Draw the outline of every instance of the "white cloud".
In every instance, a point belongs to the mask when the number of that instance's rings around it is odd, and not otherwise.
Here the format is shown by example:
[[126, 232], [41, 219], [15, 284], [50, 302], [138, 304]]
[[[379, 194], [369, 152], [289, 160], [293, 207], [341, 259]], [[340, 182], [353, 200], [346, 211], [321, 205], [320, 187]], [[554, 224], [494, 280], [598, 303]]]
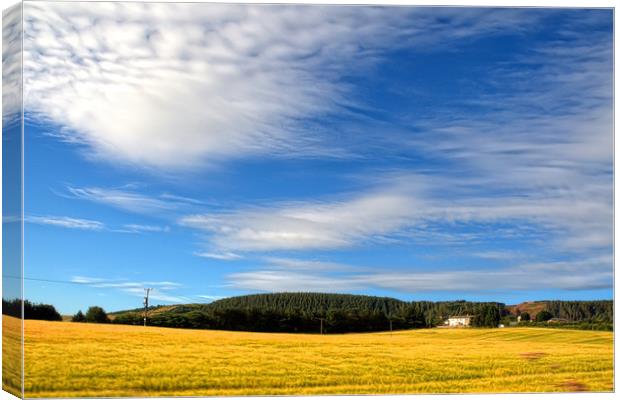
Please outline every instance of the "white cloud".
[[230, 274], [228, 277], [230, 287], [246, 290], [273, 292], [287, 292], [296, 291], [319, 292], [345, 292], [359, 290], [368, 288], [367, 282], [362, 282], [358, 280], [340, 277], [332, 277], [324, 275], [296, 272], [284, 272], [280, 270], [256, 270], [258, 271], [241, 272]]
[[[364, 130], [364, 143], [372, 143], [370, 158], [393, 157], [395, 151], [432, 160], [429, 164], [420, 162], [410, 169], [393, 172], [361, 171], [361, 190], [334, 197], [263, 206], [254, 204], [232, 210], [191, 215], [181, 219], [181, 223], [207, 233], [206, 240], [212, 248], [234, 251], [259, 251], [336, 249], [397, 240], [416, 243], [479, 242], [496, 238], [529, 239], [548, 252], [563, 256], [609, 254], [612, 244], [613, 199], [612, 186], [613, 132], [611, 34], [603, 31], [582, 35], [572, 29], [583, 21], [568, 20], [561, 32], [572, 40], [560, 40], [527, 49], [527, 54], [515, 52], [514, 59], [488, 67], [489, 73], [480, 84], [492, 86], [498, 94], [486, 94], [437, 108], [432, 117], [413, 115], [402, 116], [400, 131], [376, 129], [371, 125]], [[471, 228], [461, 233], [454, 228], [464, 223]]]
[[10, 123], [14, 123], [21, 118], [22, 98], [21, 94], [22, 90], [22, 43], [22, 9], [20, 5], [16, 5], [3, 11], [2, 17], [2, 109], [3, 123], [6, 135], [6, 130]]
[[165, 213], [182, 210], [186, 212], [198, 206], [202, 203], [197, 200], [165, 193], [158, 195], [149, 195], [141, 193], [130, 187], [114, 188], [92, 187], [85, 187], [79, 188], [70, 186], [66, 188], [67, 193], [59, 193], [60, 196], [76, 199], [85, 200], [101, 204], [134, 213], [152, 215], [162, 215]]
[[292, 271], [327, 271], [334, 272], [352, 269], [349, 265], [338, 263], [315, 260], [307, 260], [291, 258], [273, 257], [266, 257], [263, 261], [272, 269], [278, 269]]
[[[25, 64], [27, 108], [35, 117], [61, 125], [60, 138], [79, 144], [92, 157], [156, 168], [189, 167], [247, 155], [338, 156], [370, 153], [372, 159], [394, 157], [394, 151], [433, 161], [390, 180], [379, 174], [372, 179], [387, 181], [336, 197], [263, 205], [248, 205], [222, 211], [187, 211], [186, 205], [203, 205], [171, 195], [147, 196], [128, 189], [69, 188], [70, 196], [149, 215], [174, 210], [192, 214], [179, 219], [181, 224], [199, 230], [205, 237], [207, 251], [199, 254], [213, 258], [234, 258], [248, 252], [339, 249], [398, 240], [424, 241], [492, 240], [497, 234], [531, 237], [556, 255], [582, 257], [611, 253], [613, 212], [612, 181], [613, 140], [611, 34], [592, 30], [571, 31], [574, 20], [557, 30], [575, 38], [529, 49], [500, 65], [488, 65], [488, 80], [473, 83], [491, 87], [487, 94], [436, 108], [432, 115], [405, 114], [395, 125], [368, 124], [357, 141], [319, 129], [307, 130], [313, 117], [345, 112], [345, 106], [364, 108], [365, 104], [352, 104], [352, 90], [343, 79], [381, 61], [382, 51], [401, 45], [431, 51], [442, 46], [458, 46], [459, 40], [494, 33], [519, 32], [538, 25], [543, 11], [472, 9], [384, 8], [377, 7], [253, 6], [182, 4], [27, 3]], [[330, 276], [316, 276], [316, 287], [371, 285], [425, 290], [432, 280], [460, 290], [488, 278], [517, 282], [513, 287], [526, 287], [535, 275], [531, 268], [516, 267], [491, 275], [475, 268], [464, 274], [434, 273], [368, 275], [351, 280]], [[287, 287], [314, 276], [308, 263], [288, 261], [292, 273], [282, 274], [284, 262], [274, 263], [269, 270], [236, 274], [235, 279], [247, 287]], [[593, 288], [610, 278], [611, 262], [605, 261], [590, 274], [563, 275], [553, 281], [551, 272], [539, 281], [554, 287], [571, 288], [577, 277]], [[469, 224], [473, 229], [466, 233], [453, 233], [454, 224]], [[512, 233], [492, 225], [510, 223]]]
[[136, 296], [142, 297], [145, 295], [144, 288], [153, 288], [148, 297], [153, 300], [174, 303], [188, 303], [192, 301], [187, 297], [174, 295], [172, 292], [181, 288], [181, 284], [175, 282], [165, 281], [129, 281], [121, 279], [117, 280], [111, 280], [93, 277], [79, 276], [73, 276], [70, 281], [79, 284], [83, 284], [95, 288], [117, 290]]
[[136, 224], [125, 224], [118, 228], [109, 227], [102, 222], [94, 220], [75, 218], [64, 216], [26, 216], [24, 222], [41, 225], [47, 225], [70, 229], [75, 229], [97, 231], [115, 232], [122, 233], [146, 233], [169, 232], [170, 228], [167, 226], [163, 226]]
[[476, 252], [471, 254], [472, 256], [484, 259], [495, 260], [513, 260], [522, 258], [525, 256], [521, 252], [509, 251], [482, 251]]
[[131, 163], [146, 167], [192, 167], [225, 159], [257, 154], [302, 155], [344, 155], [347, 147], [325, 143], [332, 135], [314, 127], [311, 135], [307, 134], [308, 119], [320, 115], [346, 113], [345, 107], [353, 104], [350, 87], [343, 83], [343, 77], [361, 73], [379, 61], [383, 52], [404, 44], [426, 48], [455, 45], [456, 41], [480, 35], [506, 31], [508, 26], [517, 33], [536, 23], [538, 16], [526, 15], [521, 10], [500, 10], [314, 6], [134, 3], [26, 3], [24, 69], [26, 88], [25, 99], [27, 111], [37, 118], [55, 123], [64, 128], [56, 135], [70, 142], [82, 144], [90, 156], [114, 162]]
[[202, 299], [207, 300], [210, 302], [218, 300], [223, 298], [222, 296], [208, 295], [196, 295], [195, 297], [201, 298]]
[[[484, 188], [476, 187], [476, 182], [468, 183], [466, 179], [455, 181], [449, 178], [431, 177], [427, 180], [422, 177], [405, 175], [378, 188], [332, 201], [284, 203], [267, 207], [253, 206], [220, 213], [190, 215], [180, 219], [179, 224], [205, 232], [208, 245], [218, 251], [245, 252], [336, 249], [409, 240], [420, 243], [429, 242], [445, 243], [457, 240], [464, 242], [482, 241], [500, 237], [542, 239], [565, 251], [580, 251], [611, 246], [611, 228], [612, 208], [587, 190], [581, 193], [573, 192], [568, 196], [557, 192], [511, 193], [495, 197], [483, 197]], [[455, 224], [466, 224], [472, 228], [461, 234], [454, 229]], [[511, 224], [511, 229], [489, 226], [498, 223]], [[410, 188], [402, 182], [411, 182]]]
[[139, 213], [154, 213], [171, 210], [177, 207], [177, 204], [156, 198], [143, 195], [139, 193], [125, 190], [94, 187], [80, 188], [68, 187], [67, 190], [71, 197], [103, 204], [129, 211]]
[[229, 252], [216, 253], [208, 252], [198, 252], [194, 255], [205, 258], [209, 258], [219, 260], [235, 260], [243, 258], [241, 255], [235, 253]]
[[24, 222], [43, 225], [50, 225], [64, 228], [85, 230], [100, 231], [105, 229], [105, 225], [101, 222], [93, 220], [74, 218], [63, 216], [27, 216]]
[[377, 193], [348, 200], [319, 203], [301, 203], [261, 209], [255, 208], [222, 214], [201, 214], [184, 217], [180, 220], [180, 224], [208, 232], [213, 235], [211, 241], [217, 248], [232, 251], [252, 251], [302, 249], [330, 249], [351, 246], [360, 240], [379, 237], [384, 234], [389, 234], [403, 226], [414, 212], [416, 200], [399, 194]]
[[167, 226], [143, 225], [144, 224], [124, 224], [121, 231], [131, 233], [146, 233], [165, 232], [169, 232], [170, 228]]
[[596, 258], [564, 262], [552, 262], [516, 265], [512, 267], [493, 269], [462, 268], [458, 270], [441, 270], [423, 269], [412, 266], [405, 269], [384, 268], [374, 268], [375, 272], [365, 272], [368, 268], [349, 266], [352, 272], [335, 274], [331, 271], [300, 272], [296, 270], [266, 269], [228, 274], [229, 286], [239, 289], [273, 292], [284, 291], [315, 291], [346, 292], [371, 288], [392, 290], [411, 294], [435, 291], [491, 292], [495, 291], [552, 289], [569, 290], [607, 289], [612, 287], [613, 272], [609, 267], [611, 257]]

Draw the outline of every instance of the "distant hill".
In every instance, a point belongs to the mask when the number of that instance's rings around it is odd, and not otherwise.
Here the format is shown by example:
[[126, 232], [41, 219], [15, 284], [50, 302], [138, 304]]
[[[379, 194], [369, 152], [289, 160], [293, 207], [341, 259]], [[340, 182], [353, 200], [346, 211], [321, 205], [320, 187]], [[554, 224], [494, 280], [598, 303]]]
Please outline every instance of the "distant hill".
[[[462, 300], [437, 302], [423, 301], [408, 302], [392, 298], [359, 295], [299, 292], [301, 293], [282, 293], [260, 294], [232, 297], [205, 304], [192, 304], [157, 306], [149, 309], [148, 324], [154, 326], [270, 332], [319, 332], [322, 325], [324, 332], [334, 333], [384, 331], [391, 329], [407, 329], [440, 326], [449, 316], [466, 314], [474, 316], [473, 326], [497, 326], [500, 320], [510, 318], [514, 321], [517, 312], [528, 312], [533, 318], [543, 309], [549, 311], [553, 316], [575, 322], [580, 321], [612, 323], [613, 319], [613, 301], [591, 301], [579, 302], [545, 301], [527, 302], [510, 306], [497, 302], [470, 302]], [[110, 313], [109, 317], [115, 324], [143, 324], [143, 308]]]
[[[203, 306], [203, 304], [184, 304], [182, 305], [164, 305], [150, 306], [148, 312], [149, 316], [153, 316], [168, 313], [172, 313], [189, 310], [195, 308], [199, 308]], [[138, 315], [143, 316], [144, 308], [134, 308], [136, 309], [118, 311], [114, 312], [108, 313], [108, 317], [113, 320], [120, 315]]]
[[301, 292], [296, 293], [280, 293], [258, 294], [232, 297], [219, 300], [208, 304], [208, 308], [214, 310], [221, 310], [234, 308], [239, 309], [244, 309], [257, 307], [263, 309], [269, 309], [283, 311], [296, 311], [319, 315], [335, 309], [356, 309], [389, 314], [406, 305], [404, 301], [392, 298], [361, 295]]
[[516, 305], [511, 305], [507, 306], [507, 310], [513, 315], [517, 315], [521, 313], [527, 313], [534, 319], [538, 313], [546, 309], [547, 305], [547, 301], [527, 301]]
[[543, 301], [529, 301], [514, 305], [506, 306], [507, 311], [514, 315], [525, 312], [529, 313], [532, 319], [536, 318], [537, 314], [544, 310], [550, 312], [555, 318], [559, 318], [574, 322], [583, 321], [587, 321], [604, 322], [609, 323], [613, 322], [613, 300], [575, 301], [545, 300]]
[[[500, 318], [505, 306], [501, 303], [481, 303], [461, 301], [443, 302], [407, 302], [392, 298], [360, 295], [298, 292], [300, 293], [277, 293], [240, 296], [223, 299], [207, 304], [192, 304], [154, 307], [149, 310], [149, 325], [190, 328], [272, 332], [319, 332], [322, 324], [324, 332], [334, 333], [383, 331], [392, 329], [405, 329], [435, 326], [442, 323], [448, 316], [458, 314], [471, 314], [490, 315], [484, 307], [495, 310], [494, 315]], [[143, 320], [143, 309], [135, 309], [111, 313], [110, 317], [114, 323], [133, 324], [141, 324]], [[495, 323], [480, 319], [479, 323], [490, 325]]]

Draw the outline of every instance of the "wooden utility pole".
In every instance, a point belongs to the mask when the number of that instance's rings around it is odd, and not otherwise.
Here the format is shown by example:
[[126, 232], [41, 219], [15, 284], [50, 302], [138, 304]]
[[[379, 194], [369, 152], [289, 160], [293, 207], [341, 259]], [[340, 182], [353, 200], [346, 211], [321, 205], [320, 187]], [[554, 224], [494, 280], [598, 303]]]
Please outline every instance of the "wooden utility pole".
[[153, 288], [145, 288], [144, 307], [144, 325], [146, 328], [147, 324], [148, 304], [149, 294], [152, 289]]
[[323, 332], [323, 320], [324, 322], [325, 318], [317, 318], [320, 322], [320, 333], [322, 336]]

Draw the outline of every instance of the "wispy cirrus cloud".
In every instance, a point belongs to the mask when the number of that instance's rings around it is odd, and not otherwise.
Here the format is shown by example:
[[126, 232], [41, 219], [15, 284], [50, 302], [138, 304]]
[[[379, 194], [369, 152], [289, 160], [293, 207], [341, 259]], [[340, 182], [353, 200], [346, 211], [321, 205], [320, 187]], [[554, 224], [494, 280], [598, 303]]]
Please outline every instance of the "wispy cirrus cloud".
[[4, 129], [21, 118], [22, 108], [22, 91], [23, 87], [22, 74], [22, 57], [23, 29], [22, 20], [23, 14], [21, 6], [16, 5], [3, 11], [2, 16], [3, 22], [2, 29], [2, 113]]
[[195, 297], [205, 300], [209, 301], [210, 302], [218, 300], [223, 298], [223, 296], [207, 295], [196, 295]]
[[609, 289], [613, 284], [613, 271], [608, 268], [612, 257], [594, 257], [596, 258], [559, 262], [544, 262], [514, 265], [510, 267], [487, 269], [469, 268], [436, 270], [414, 266], [397, 269], [386, 266], [379, 268], [362, 268], [348, 265], [349, 272], [322, 270], [285, 270], [268, 267], [251, 271], [228, 274], [228, 286], [240, 289], [272, 292], [285, 291], [320, 291], [341, 292], [373, 289], [384, 289], [411, 294], [439, 291], [472, 292], [508, 291], [561, 289], [570, 290]]
[[24, 218], [24, 222], [42, 225], [49, 225], [64, 228], [97, 231], [101, 231], [106, 229], [105, 224], [99, 221], [61, 216], [27, 216]]
[[95, 288], [116, 290], [136, 296], [144, 296], [144, 289], [149, 287], [153, 289], [149, 295], [150, 299], [173, 303], [187, 303], [192, 301], [189, 297], [175, 295], [174, 292], [184, 287], [180, 283], [168, 281], [131, 281], [122, 279], [116, 280], [112, 280], [94, 277], [80, 276], [75, 276], [71, 278], [71, 282], [79, 284], [83, 284]]
[[79, 187], [68, 186], [65, 193], [59, 193], [60, 196], [93, 202], [126, 211], [139, 214], [154, 215], [182, 210], [187, 211], [203, 204], [201, 201], [185, 197], [164, 193], [157, 195], [151, 195], [142, 193], [133, 188]]
[[[498, 239], [530, 240], [529, 250], [540, 250], [559, 257], [591, 258], [610, 254], [613, 239], [612, 152], [613, 132], [611, 34], [606, 30], [593, 30], [587, 35], [579, 35], [575, 27], [592, 21], [567, 20], [559, 39], [514, 54], [514, 58], [488, 67], [489, 72], [480, 83], [495, 88], [476, 98], [467, 98], [437, 108], [433, 117], [406, 114], [399, 122], [401, 130], [391, 129], [388, 134], [376, 129], [383, 137], [373, 141], [382, 156], [391, 157], [394, 151], [432, 160], [429, 164], [419, 164], [390, 173], [371, 171], [361, 174], [362, 190], [300, 201], [249, 205], [230, 210], [190, 215], [181, 219], [180, 223], [204, 232], [206, 245], [214, 249], [242, 252], [332, 250], [384, 243], [398, 242], [419, 245], [455, 243], [477, 244]], [[476, 249], [488, 259], [499, 256]], [[607, 20], [610, 15], [602, 13], [595, 16]]]
[[[571, 289], [608, 288], [614, 266], [608, 256], [612, 250], [613, 69], [611, 29], [601, 29], [610, 13], [589, 13], [590, 19], [577, 14], [553, 25], [553, 40], [536, 40], [531, 47], [517, 47], [507, 59], [481, 67], [476, 79], [452, 94], [475, 86], [487, 89], [437, 103], [430, 112], [422, 113], [403, 96], [403, 109], [389, 108], [385, 119], [355, 94], [354, 80], [382, 62], [386, 52], [402, 49], [430, 52], [440, 48], [461, 51], [457, 45], [492, 35], [516, 35], [545, 25], [545, 16], [554, 16], [555, 10], [519, 10], [402, 8], [398, 14], [379, 7], [308, 7], [165, 4], [77, 5], [31, 3], [25, 44], [26, 106], [32, 117], [61, 126], [56, 135], [95, 159], [162, 169], [196, 168], [209, 163], [252, 156], [345, 158], [384, 161], [398, 172], [391, 174], [369, 168], [360, 172], [362, 183], [354, 190], [317, 197], [256, 201], [226, 209], [209, 207], [205, 202], [169, 194], [145, 195], [134, 188], [68, 187], [69, 196], [141, 214], [174, 216], [182, 226], [197, 230], [205, 245], [197, 255], [218, 260], [235, 260], [256, 255], [266, 266], [229, 275], [232, 287], [257, 290], [354, 290], [370, 287], [398, 290], [476, 290], [485, 286], [507, 289], [544, 288]], [[500, 238], [530, 239], [524, 251], [543, 250], [552, 261], [527, 264], [513, 260], [513, 266], [487, 270], [472, 264], [467, 271], [430, 271], [412, 266], [405, 272], [379, 267], [377, 272], [343, 270], [343, 266], [323, 261], [264, 256], [307, 251], [331, 251], [398, 244], [406, 247], [482, 243]], [[330, 118], [356, 113], [350, 109], [363, 110], [341, 127], [333, 128]], [[474, 256], [498, 261], [498, 254], [476, 248]]]
[[280, 207], [251, 207], [247, 209], [219, 214], [197, 214], [184, 217], [178, 221], [182, 225], [198, 229], [211, 235], [209, 240], [216, 248], [231, 251], [256, 251], [302, 249], [332, 249], [352, 246], [359, 241], [391, 233], [403, 227], [412, 214], [417, 204], [416, 199], [407, 197], [397, 193], [378, 193], [347, 200], [328, 202], [320, 202], [285, 204]]
[[172, 210], [177, 207], [177, 203], [164, 200], [154, 197], [147, 196], [134, 191], [112, 188], [90, 187], [77, 188], [75, 187], [67, 187], [68, 196], [78, 199], [90, 201], [132, 212], [146, 214]]
[[[24, 71], [26, 86], [26, 109], [31, 116], [63, 126], [60, 137], [79, 145], [95, 158], [159, 168], [188, 168], [214, 161], [260, 154], [287, 156], [343, 156], [349, 153], [346, 146], [335, 147], [331, 141], [331, 132], [324, 132], [309, 121], [314, 117], [347, 113], [349, 106], [364, 107], [352, 100], [352, 88], [342, 79], [363, 72], [378, 63], [386, 52], [405, 45], [425, 49], [454, 46], [456, 42], [488, 34], [511, 32], [516, 35], [535, 25], [545, 13], [525, 13], [521, 10], [496, 9], [400, 8], [398, 12], [380, 7], [193, 4], [139, 4], [135, 3], [97, 4], [32, 3], [26, 5]], [[306, 134], [310, 125], [314, 135]]]
[[218, 253], [214, 252], [196, 252], [195, 255], [199, 257], [214, 259], [219, 260], [236, 260], [241, 259], [244, 257], [240, 255], [232, 252], [222, 252]]
[[[332, 262], [313, 259], [309, 260], [296, 258], [272, 257], [266, 257], [262, 260], [264, 264], [268, 265], [270, 269], [275, 269], [293, 271], [325, 271], [336, 272], [349, 270], [353, 267], [345, 264]], [[359, 270], [358, 266], [353, 268]]]
[[143, 233], [165, 233], [171, 231], [168, 226], [149, 225], [137, 224], [125, 224], [120, 227], [116, 227], [110, 226], [100, 221], [64, 216], [35, 216], [31, 215], [24, 218], [24, 222], [33, 224], [54, 226], [60, 228], [84, 230], [103, 232], [134, 233], [138, 234]]
[[132, 233], [150, 233], [165, 232], [169, 232], [170, 228], [167, 226], [148, 225], [138, 224], [124, 224], [120, 230]]
[[[511, 193], [493, 197], [480, 196], [475, 182], [466, 184], [465, 180], [455, 181], [435, 177], [429, 179], [434, 184], [406, 186], [399, 183], [337, 200], [288, 203], [266, 207], [254, 206], [230, 212], [192, 215], [181, 218], [179, 224], [205, 232], [207, 244], [220, 251], [247, 252], [325, 249], [330, 250], [383, 243], [412, 241], [422, 243], [434, 240], [444, 242], [455, 240], [472, 241], [472, 234], [481, 240], [502, 236], [508, 237], [518, 235], [534, 238], [543, 237], [566, 249], [581, 250], [605, 248], [611, 244], [611, 207], [603, 204], [589, 192], [574, 193], [569, 197], [553, 192]], [[456, 224], [466, 224], [471, 228], [460, 239], [454, 228]], [[490, 226], [499, 223], [511, 223], [510, 230]], [[420, 181], [420, 177], [400, 177], [399, 181]], [[441, 191], [446, 197], [436, 196], [435, 191]]]

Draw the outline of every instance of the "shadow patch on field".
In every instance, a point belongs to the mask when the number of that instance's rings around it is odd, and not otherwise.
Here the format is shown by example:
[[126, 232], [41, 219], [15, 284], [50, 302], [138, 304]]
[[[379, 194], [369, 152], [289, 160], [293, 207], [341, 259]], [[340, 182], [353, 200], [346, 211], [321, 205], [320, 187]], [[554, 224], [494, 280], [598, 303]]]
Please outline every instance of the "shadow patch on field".
[[588, 391], [588, 387], [584, 384], [580, 382], [573, 380], [568, 380], [556, 386], [569, 392], [581, 392]]
[[542, 352], [527, 352], [523, 353], [520, 353], [520, 356], [525, 359], [529, 361], [534, 361], [539, 359], [546, 355], [546, 353]]

